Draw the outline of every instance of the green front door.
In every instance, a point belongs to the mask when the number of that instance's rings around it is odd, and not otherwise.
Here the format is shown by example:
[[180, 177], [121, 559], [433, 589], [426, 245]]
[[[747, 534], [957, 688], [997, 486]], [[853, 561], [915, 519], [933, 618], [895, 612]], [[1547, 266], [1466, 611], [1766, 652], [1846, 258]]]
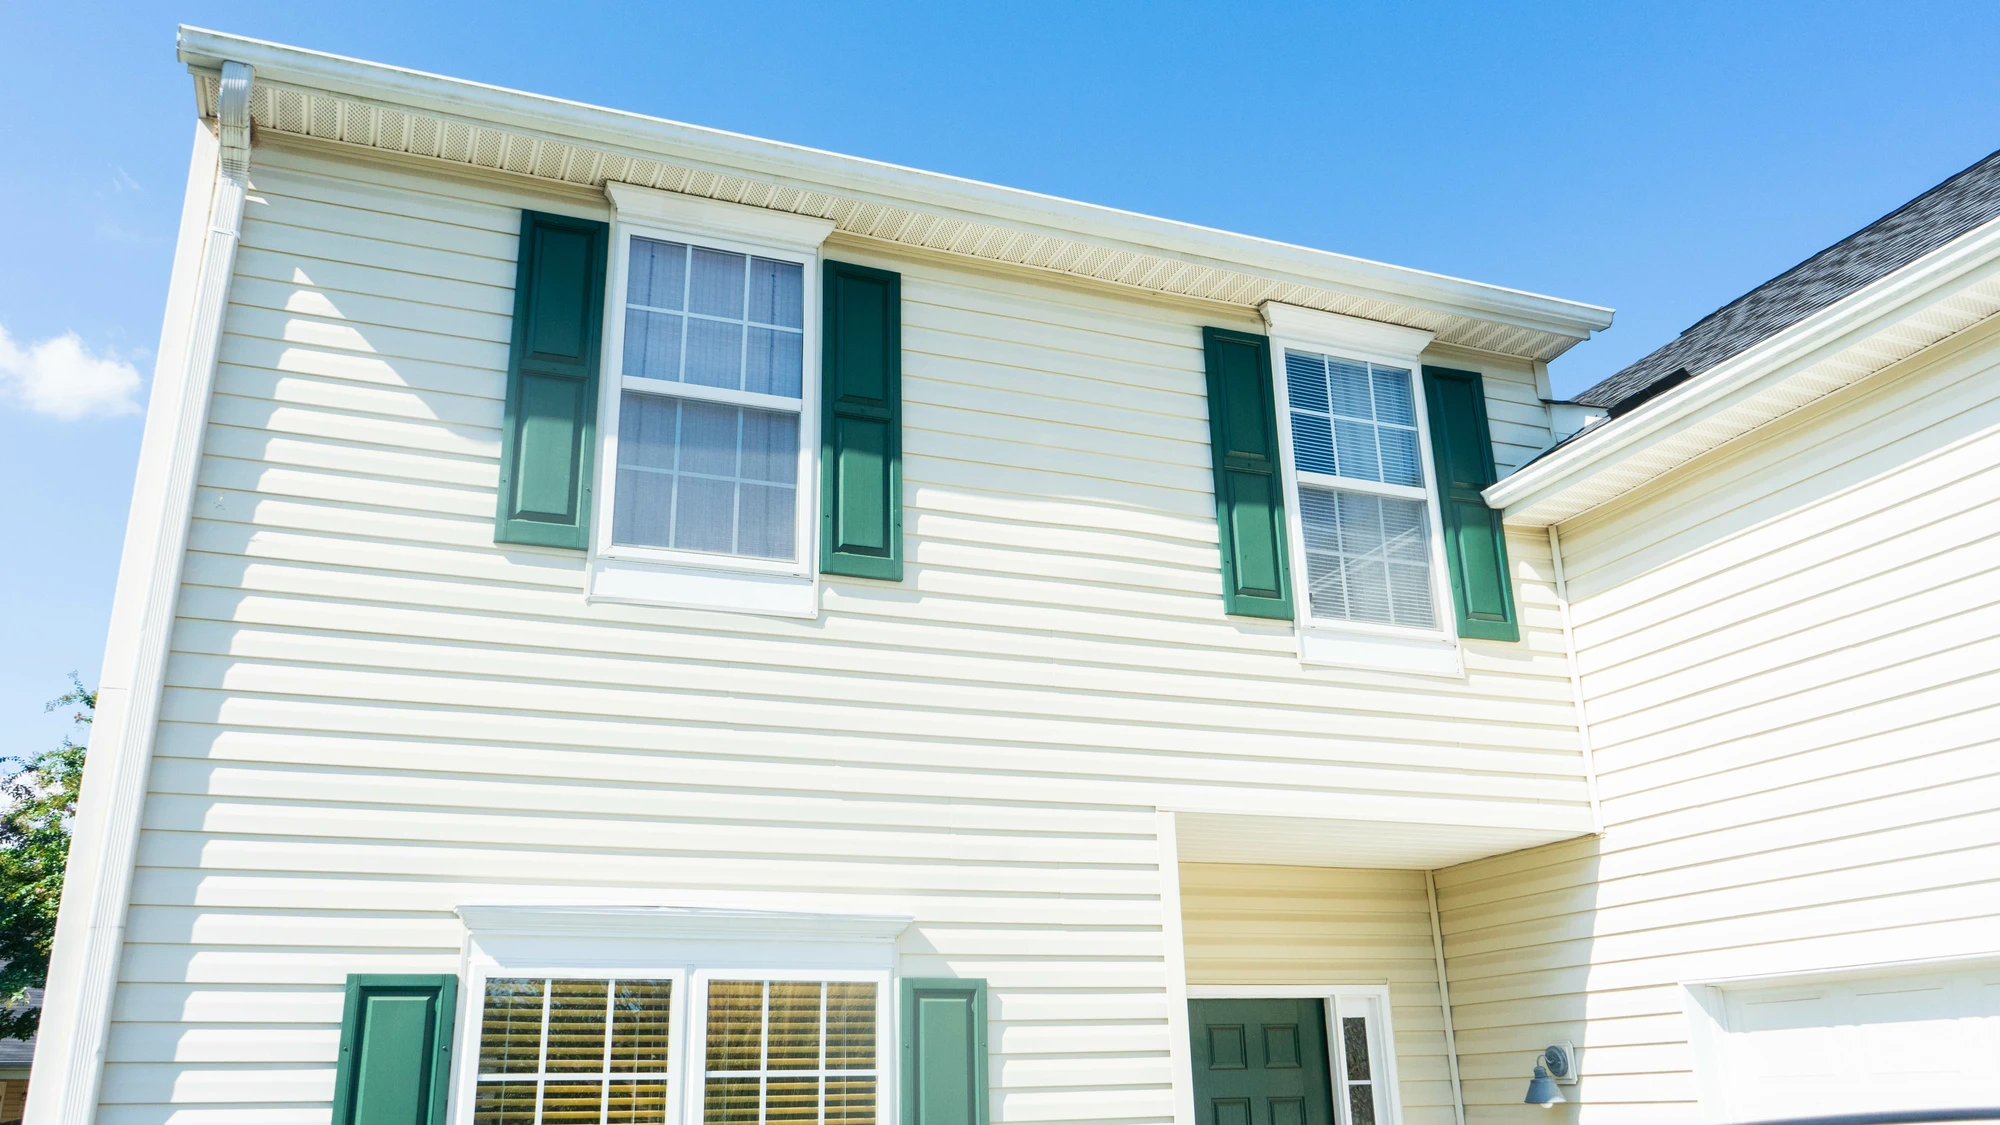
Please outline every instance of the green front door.
[[1190, 1001], [1190, 1022], [1198, 1125], [1333, 1125], [1323, 1000], [1288, 999], [1211, 999]]

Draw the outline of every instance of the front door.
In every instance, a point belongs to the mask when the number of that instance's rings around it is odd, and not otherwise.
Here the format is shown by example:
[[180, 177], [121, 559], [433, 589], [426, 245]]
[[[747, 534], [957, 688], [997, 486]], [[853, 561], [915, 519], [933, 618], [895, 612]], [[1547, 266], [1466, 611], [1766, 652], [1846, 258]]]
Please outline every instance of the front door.
[[1334, 1125], [1323, 1000], [1285, 997], [1280, 999], [1191, 999], [1190, 1022], [1198, 1125]]

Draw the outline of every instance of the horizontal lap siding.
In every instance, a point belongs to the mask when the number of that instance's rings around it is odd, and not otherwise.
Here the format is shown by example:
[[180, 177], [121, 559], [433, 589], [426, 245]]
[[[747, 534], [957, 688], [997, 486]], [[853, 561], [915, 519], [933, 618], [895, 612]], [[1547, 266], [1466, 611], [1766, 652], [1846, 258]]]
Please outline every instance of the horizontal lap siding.
[[1456, 867], [1438, 875], [1457, 1034], [1473, 1116], [1491, 1121], [1514, 1113], [1536, 1047], [1563, 1037], [1583, 1044], [1582, 1115], [1599, 1121], [1697, 1120], [1679, 982], [1993, 952], [2000, 942], [2000, 600], [1994, 541], [2000, 533], [2000, 327], [1988, 326], [1760, 434], [1754, 444], [1691, 467], [1615, 508], [1565, 524], [1562, 539], [1607, 831], [1601, 841], [1576, 841]]
[[1455, 1120], [1427, 896], [1423, 872], [1226, 864], [1183, 863], [1180, 868], [1184, 935], [1189, 985], [1279, 985], [1388, 984], [1401, 1104], [1406, 1125], [1448, 1125]]
[[1546, 550], [1520, 549], [1525, 644], [1471, 646], [1466, 684], [1299, 668], [1288, 629], [1221, 614], [1198, 314], [838, 246], [830, 254], [904, 273], [906, 581], [828, 581], [817, 621], [583, 603], [580, 554], [492, 544], [518, 208], [580, 210], [577, 204], [261, 146], [205, 441], [104, 1086], [106, 1122], [324, 1120], [344, 977], [351, 972], [445, 972], [459, 963], [456, 904], [476, 900], [661, 901], [914, 914], [901, 970], [992, 981], [996, 1121], [1159, 1121], [1171, 1115], [1155, 805], [1225, 785], [1335, 812], [1341, 800], [1524, 808], [1582, 800], [1562, 646]]

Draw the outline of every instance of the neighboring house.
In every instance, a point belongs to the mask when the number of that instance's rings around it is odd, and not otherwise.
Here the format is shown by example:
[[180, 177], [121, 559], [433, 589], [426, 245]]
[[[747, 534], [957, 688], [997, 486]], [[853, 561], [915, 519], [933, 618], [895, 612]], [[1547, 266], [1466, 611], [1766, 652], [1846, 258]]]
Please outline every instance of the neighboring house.
[[[6, 1038], [0, 1040], [0, 1125], [17, 1125], [23, 1118], [25, 1102], [35, 1047], [35, 1040], [32, 1036], [26, 1040]], [[29, 1005], [39, 1007], [42, 1001], [42, 989], [29, 989], [27, 1001]]]
[[184, 28], [200, 121], [27, 1119], [31, 1122], [788, 1125], [1450, 1125], [1515, 1118], [1543, 1048], [1570, 1042], [1563, 1119], [1714, 1121], [1926, 1102], [2000, 1104], [2000, 849], [1991, 748], [2000, 652], [1989, 545], [2000, 526], [2000, 193], [1991, 161], [1750, 296], [1573, 404], [1552, 402], [1545, 363], [1610, 323], [1606, 309], [576, 104]]

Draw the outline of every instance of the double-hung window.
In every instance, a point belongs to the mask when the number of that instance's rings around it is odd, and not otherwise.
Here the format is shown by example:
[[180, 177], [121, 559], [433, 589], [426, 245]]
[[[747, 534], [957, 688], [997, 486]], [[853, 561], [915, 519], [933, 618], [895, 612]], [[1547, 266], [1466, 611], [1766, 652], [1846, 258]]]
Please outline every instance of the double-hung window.
[[817, 244], [831, 224], [779, 215], [747, 226], [740, 210], [620, 186], [612, 193], [620, 214], [614, 229], [601, 431], [603, 438], [591, 593], [611, 599], [812, 612], [817, 444]]
[[1301, 578], [1295, 603], [1303, 657], [1310, 662], [1350, 664], [1457, 675], [1459, 662], [1445, 586], [1440, 526], [1418, 354], [1429, 335], [1295, 308], [1275, 315], [1266, 307], [1272, 323], [1280, 439], [1284, 454], [1293, 573]]

